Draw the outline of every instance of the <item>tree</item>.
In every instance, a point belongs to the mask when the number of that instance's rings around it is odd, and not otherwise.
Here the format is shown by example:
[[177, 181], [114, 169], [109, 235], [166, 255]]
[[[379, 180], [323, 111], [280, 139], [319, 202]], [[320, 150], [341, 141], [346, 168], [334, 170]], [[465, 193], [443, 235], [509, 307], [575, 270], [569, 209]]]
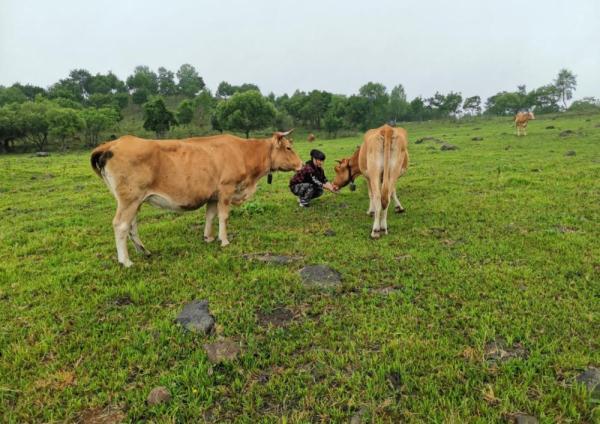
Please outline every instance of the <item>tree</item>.
[[466, 98], [464, 102], [462, 107], [465, 112], [470, 114], [471, 115], [479, 115], [481, 112], [481, 99], [478, 95]]
[[67, 137], [72, 137], [86, 126], [84, 121], [76, 110], [68, 108], [57, 107], [51, 109], [48, 111], [49, 135], [58, 139], [62, 150], [66, 150], [66, 141]]
[[185, 99], [178, 105], [177, 112], [177, 121], [181, 124], [185, 125], [191, 123], [193, 118], [195, 109], [193, 100]]
[[28, 100], [32, 101], [35, 100], [36, 96], [41, 95], [46, 95], [46, 90], [40, 87], [29, 84], [23, 85], [19, 83], [14, 83], [11, 87], [17, 88], [23, 93], [24, 93]]
[[328, 132], [330, 136], [337, 137], [337, 133], [343, 126], [343, 122], [344, 122], [342, 118], [337, 116], [336, 115], [333, 110], [329, 110], [324, 116], [323, 120], [323, 124], [325, 128]]
[[222, 81], [217, 87], [216, 96], [220, 98], [226, 99], [233, 95], [235, 91], [233, 86], [227, 82], [226, 81]]
[[576, 80], [576, 76], [570, 71], [566, 69], [561, 69], [557, 77], [554, 82], [554, 85], [560, 94], [560, 98], [562, 99], [564, 109], [568, 108], [567, 107], [567, 100], [571, 99], [576, 88], [577, 84]]
[[144, 122], [143, 127], [147, 130], [153, 130], [156, 134], [157, 138], [163, 137], [166, 132], [170, 130], [171, 126], [177, 125], [177, 122], [173, 113], [166, 108], [164, 101], [161, 97], [157, 96], [143, 105], [144, 113]]
[[363, 131], [367, 130], [370, 126], [370, 125], [367, 119], [369, 113], [370, 107], [369, 100], [365, 97], [355, 95], [351, 95], [348, 99], [346, 106], [346, 117], [349, 122], [352, 126], [356, 127]]
[[158, 94], [165, 96], [169, 96], [177, 94], [178, 89], [174, 79], [176, 75], [172, 72], [163, 67], [158, 67]]
[[188, 97], [194, 97], [205, 85], [203, 79], [199, 75], [195, 68], [189, 64], [183, 64], [177, 72], [178, 86], [180, 93]]
[[243, 131], [248, 139], [250, 131], [264, 128], [273, 124], [276, 112], [274, 106], [268, 101], [257, 91], [249, 91], [235, 93], [230, 99], [223, 101], [217, 106], [217, 122], [223, 129]]
[[133, 102], [136, 104], [141, 104], [145, 103], [150, 95], [158, 94], [158, 78], [157, 74], [150, 70], [148, 66], [138, 66], [134, 69], [134, 73], [127, 78], [127, 85], [133, 92]]
[[367, 106], [366, 115], [363, 121], [363, 129], [379, 127], [388, 120], [388, 111], [389, 97], [386, 92], [386, 88], [383, 84], [370, 82], [361, 87], [359, 90], [359, 95], [367, 100]]
[[456, 116], [460, 108], [462, 101], [462, 96], [460, 93], [450, 92], [445, 97], [441, 110], [445, 117], [449, 115]]
[[100, 135], [102, 132], [114, 127], [118, 121], [119, 115], [113, 108], [88, 108], [81, 111], [80, 115], [84, 122], [85, 138], [88, 146], [92, 147], [98, 144]]
[[393, 88], [390, 95], [389, 112], [391, 121], [397, 122], [404, 118], [408, 112], [409, 104], [407, 100], [405, 91], [402, 85], [400, 84]]
[[15, 140], [24, 137], [25, 133], [21, 122], [18, 118], [20, 106], [19, 104], [14, 103], [0, 108], [0, 145], [7, 153], [10, 149], [10, 145]]
[[509, 92], [503, 91], [488, 98], [486, 102], [486, 113], [494, 115], [513, 115], [515, 114], [524, 107], [524, 99], [521, 93], [515, 92]]
[[332, 94], [325, 91], [313, 90], [307, 96], [299, 112], [304, 121], [309, 123], [312, 128], [321, 129], [321, 119], [328, 108], [330, 101], [331, 103]]
[[527, 95], [528, 102], [528, 106], [535, 107], [536, 112], [541, 113], [547, 113], [558, 112], [560, 108], [558, 103], [560, 99], [561, 95], [557, 87], [551, 84], [548, 84], [532, 91]]
[[4, 87], [0, 86], [0, 106], [13, 103], [22, 103], [27, 101], [27, 97], [20, 88], [14, 86], [8, 87]]
[[593, 97], [584, 97], [583, 99], [575, 101], [572, 103], [568, 110], [574, 112], [596, 112], [600, 111], [600, 101]]
[[423, 99], [419, 96], [411, 101], [409, 105], [409, 115], [411, 120], [415, 120], [422, 121], [425, 115], [425, 107]]

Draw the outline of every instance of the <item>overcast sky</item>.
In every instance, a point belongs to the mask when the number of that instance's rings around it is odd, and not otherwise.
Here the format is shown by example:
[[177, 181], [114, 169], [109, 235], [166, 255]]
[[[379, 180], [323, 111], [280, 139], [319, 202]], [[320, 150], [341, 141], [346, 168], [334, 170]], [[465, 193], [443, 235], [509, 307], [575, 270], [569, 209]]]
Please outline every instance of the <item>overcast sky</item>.
[[9, 85], [17, 81], [46, 87], [64, 77], [74, 68], [83, 68], [93, 73], [112, 71], [124, 80], [140, 63], [156, 70], [160, 65], [175, 72], [183, 62], [194, 65], [213, 93], [220, 81], [256, 83], [265, 94], [317, 89], [352, 95], [367, 81], [381, 82], [389, 89], [398, 84], [403, 84], [410, 99], [418, 95], [428, 97], [436, 92], [460, 91], [465, 97], [478, 94], [485, 98], [502, 90], [516, 90], [516, 85], [525, 84], [529, 90], [551, 82], [562, 67], [567, 68], [577, 75], [578, 86], [575, 97], [600, 96], [600, 0], [512, 0], [494, 1], [472, 0], [390, 0], [350, 1], [232, 0], [130, 0], [0, 0], [0, 85]]

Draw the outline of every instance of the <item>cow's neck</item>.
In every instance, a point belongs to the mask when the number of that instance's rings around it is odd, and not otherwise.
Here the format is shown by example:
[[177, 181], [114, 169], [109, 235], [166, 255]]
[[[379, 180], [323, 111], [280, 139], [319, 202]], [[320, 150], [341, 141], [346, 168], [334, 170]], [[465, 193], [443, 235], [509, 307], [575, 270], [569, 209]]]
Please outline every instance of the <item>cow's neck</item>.
[[252, 170], [253, 177], [259, 179], [276, 170], [272, 169], [272, 153], [275, 145], [272, 139], [256, 139], [245, 142], [251, 145], [251, 153], [255, 160], [255, 164]]
[[350, 181], [352, 181], [357, 177], [361, 175], [361, 173], [359, 165], [359, 157], [360, 149], [358, 149], [349, 159], [349, 177]]

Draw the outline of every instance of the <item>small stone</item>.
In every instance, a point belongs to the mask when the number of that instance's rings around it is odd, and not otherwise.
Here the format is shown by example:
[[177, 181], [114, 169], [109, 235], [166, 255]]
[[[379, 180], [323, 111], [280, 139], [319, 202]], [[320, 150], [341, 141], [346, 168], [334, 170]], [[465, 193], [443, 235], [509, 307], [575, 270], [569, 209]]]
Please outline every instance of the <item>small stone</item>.
[[184, 308], [177, 317], [175, 321], [183, 326], [187, 330], [195, 333], [210, 334], [214, 331], [214, 325], [215, 323], [214, 316], [210, 314], [208, 307], [208, 300], [202, 300], [200, 301], [194, 301], [184, 306]]
[[374, 289], [374, 292], [386, 296], [391, 295], [389, 294], [400, 292], [402, 289], [402, 287], [390, 286], [376, 289]]
[[570, 150], [566, 152], [565, 155], [566, 156], [576, 156], [576, 151], [572, 150]]
[[483, 137], [474, 137], [470, 140], [475, 141], [483, 141]]
[[304, 283], [307, 285], [323, 287], [333, 287], [338, 285], [341, 281], [341, 274], [338, 272], [325, 265], [312, 265], [304, 267], [300, 271], [300, 275]]
[[440, 148], [440, 150], [444, 151], [457, 150], [458, 148], [458, 147], [449, 143], [444, 143]]
[[238, 344], [230, 340], [224, 340], [224, 341], [208, 344], [203, 345], [208, 358], [211, 363], [216, 364], [227, 361], [231, 361], [237, 358], [237, 357], [240, 352], [240, 348]]
[[326, 229], [328, 230], [325, 230], [323, 234], [325, 235], [323, 236], [329, 236], [329, 237], [337, 235], [335, 231], [331, 229]]
[[367, 421], [364, 419], [368, 412], [368, 410], [364, 407], [362, 407], [353, 415], [350, 421], [350, 424], [360, 424]]
[[148, 405], [154, 405], [171, 401], [171, 395], [165, 386], [160, 386], [153, 389], [148, 396], [147, 401]]
[[545, 129], [549, 130], [554, 129], [555, 129], [555, 126], [551, 125], [549, 127], [548, 125]]
[[597, 400], [600, 399], [600, 370], [594, 367], [590, 367], [576, 378], [577, 382], [585, 385], [592, 398]]

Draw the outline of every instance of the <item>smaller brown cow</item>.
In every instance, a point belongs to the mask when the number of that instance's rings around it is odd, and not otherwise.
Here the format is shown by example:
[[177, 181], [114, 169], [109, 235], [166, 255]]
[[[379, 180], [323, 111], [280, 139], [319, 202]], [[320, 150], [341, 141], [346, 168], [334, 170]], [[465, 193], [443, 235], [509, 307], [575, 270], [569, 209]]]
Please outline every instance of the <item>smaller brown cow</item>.
[[387, 211], [391, 196], [394, 200], [396, 212], [405, 212], [397, 197], [396, 190], [396, 180], [406, 172], [409, 161], [407, 131], [402, 128], [394, 128], [388, 125], [378, 128], [367, 131], [364, 137], [364, 142], [351, 157], [342, 159], [334, 169], [336, 173], [333, 184], [340, 188], [349, 184], [353, 185], [354, 179], [360, 175], [364, 176], [368, 184], [370, 202], [367, 214], [374, 217], [374, 221], [371, 234], [371, 238], [379, 238], [381, 233], [387, 234]]
[[307, 138], [308, 143], [309, 142], [313, 142], [316, 138], [314, 134], [312, 133], [310, 133]]
[[520, 112], [515, 115], [514, 120], [517, 132], [517, 136], [523, 135], [527, 135], [526, 129], [529, 120], [535, 120], [535, 116], [534, 116], [533, 112]]

